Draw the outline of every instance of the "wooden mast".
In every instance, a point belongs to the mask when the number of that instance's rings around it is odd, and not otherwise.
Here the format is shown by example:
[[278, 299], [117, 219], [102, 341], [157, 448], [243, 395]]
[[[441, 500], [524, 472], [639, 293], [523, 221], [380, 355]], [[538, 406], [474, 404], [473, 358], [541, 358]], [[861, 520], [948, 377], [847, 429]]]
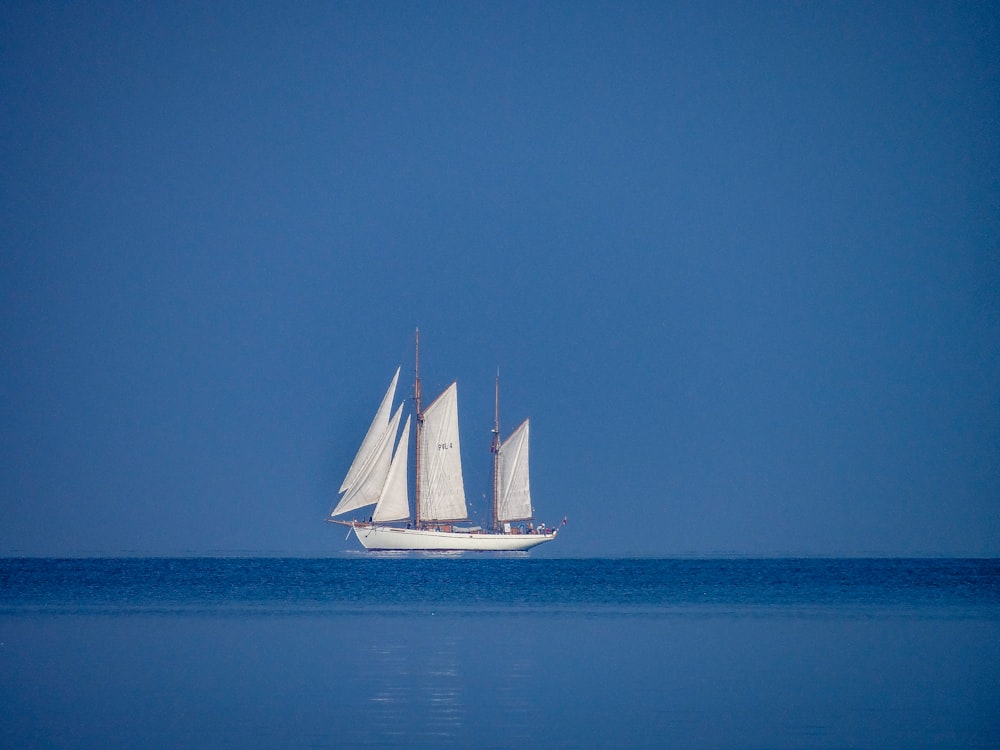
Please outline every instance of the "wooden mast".
[[414, 528], [419, 528], [420, 520], [420, 480], [422, 445], [421, 436], [421, 428], [423, 420], [423, 414], [421, 408], [421, 387], [419, 375], [419, 327], [415, 333], [415, 381], [414, 390], [415, 412], [416, 417], [415, 426], [416, 449], [415, 454], [415, 476], [416, 476], [414, 501]]
[[499, 398], [499, 369], [497, 372], [495, 388], [495, 420], [493, 432], [493, 443], [491, 449], [493, 456], [493, 494], [492, 513], [493, 531], [497, 532], [499, 527], [498, 514], [499, 490], [499, 479], [500, 439], [498, 402]]

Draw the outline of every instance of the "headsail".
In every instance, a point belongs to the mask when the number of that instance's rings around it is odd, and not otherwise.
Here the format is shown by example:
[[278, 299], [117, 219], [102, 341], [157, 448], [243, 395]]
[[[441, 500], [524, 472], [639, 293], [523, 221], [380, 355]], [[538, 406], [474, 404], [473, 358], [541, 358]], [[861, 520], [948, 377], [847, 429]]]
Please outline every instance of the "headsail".
[[457, 384], [453, 383], [423, 412], [423, 421], [418, 449], [421, 453], [418, 481], [420, 486], [420, 504], [418, 521], [435, 521], [464, 520], [468, 517], [462, 476], [457, 405]]
[[408, 499], [407, 466], [410, 426], [410, 417], [408, 416], [390, 465], [387, 477], [373, 515], [373, 521], [384, 522], [408, 519], [410, 515]]
[[530, 495], [529, 466], [529, 420], [526, 419], [499, 447], [498, 468], [498, 478], [497, 517], [498, 521], [513, 521], [533, 518]]
[[339, 491], [341, 493], [350, 490], [359, 477], [373, 459], [376, 453], [384, 432], [387, 430], [396, 387], [401, 368], [398, 367], [389, 387], [353, 461]]
[[402, 412], [402, 405], [399, 405], [388, 427], [382, 434], [369, 462], [365, 464], [354, 483], [346, 493], [330, 515], [334, 516], [378, 502], [390, 470], [392, 451]]

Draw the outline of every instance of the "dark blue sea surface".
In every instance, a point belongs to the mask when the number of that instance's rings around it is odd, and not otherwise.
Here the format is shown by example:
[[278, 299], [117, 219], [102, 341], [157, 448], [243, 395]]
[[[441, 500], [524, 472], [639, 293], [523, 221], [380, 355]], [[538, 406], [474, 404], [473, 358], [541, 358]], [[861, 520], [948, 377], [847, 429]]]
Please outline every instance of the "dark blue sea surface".
[[1000, 746], [1000, 560], [790, 559], [534, 559], [527, 557], [368, 555], [328, 559], [228, 558], [0, 559], [0, 747], [372, 748], [379, 747], [971, 748]]

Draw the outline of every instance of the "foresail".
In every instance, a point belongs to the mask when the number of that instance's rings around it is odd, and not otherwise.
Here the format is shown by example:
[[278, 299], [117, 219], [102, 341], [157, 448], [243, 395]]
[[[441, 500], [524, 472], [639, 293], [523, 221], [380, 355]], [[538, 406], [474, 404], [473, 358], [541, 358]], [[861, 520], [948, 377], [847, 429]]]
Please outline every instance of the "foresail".
[[410, 428], [411, 420], [408, 416], [391, 462], [388, 474], [380, 497], [373, 513], [373, 521], [384, 522], [408, 519], [410, 515], [408, 499], [407, 462]]
[[500, 521], [524, 520], [533, 517], [530, 495], [529, 466], [529, 420], [525, 420], [499, 447], [497, 516]]
[[420, 521], [464, 520], [468, 518], [462, 473], [457, 408], [457, 384], [453, 383], [423, 412], [423, 421], [420, 433], [420, 470], [418, 479], [420, 490]]
[[366, 467], [374, 458], [383, 435], [387, 429], [396, 387], [401, 368], [398, 368], [374, 418], [339, 490], [340, 494], [350, 489], [366, 469]]
[[372, 460], [363, 467], [354, 483], [346, 493], [330, 516], [334, 516], [377, 503], [389, 473], [393, 447], [402, 411], [402, 405], [399, 405], [387, 428], [383, 433], [372, 455]]

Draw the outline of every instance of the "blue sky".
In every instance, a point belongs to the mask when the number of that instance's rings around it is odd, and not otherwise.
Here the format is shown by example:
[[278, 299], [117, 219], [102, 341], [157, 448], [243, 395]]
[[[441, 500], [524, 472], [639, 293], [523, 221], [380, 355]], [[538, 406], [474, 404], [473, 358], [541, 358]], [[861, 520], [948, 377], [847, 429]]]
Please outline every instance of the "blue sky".
[[532, 417], [533, 495], [542, 522], [570, 518], [561, 539], [536, 554], [1000, 554], [1000, 13], [989, 3], [487, 3], [102, 3], [6, 4], [0, 11], [2, 202], [0, 554], [277, 552], [315, 554], [353, 548], [323, 518], [396, 365], [404, 394], [412, 387], [412, 330], [420, 326], [425, 396], [458, 379], [467, 493], [474, 510], [488, 488], [493, 375], [500, 368], [503, 431]]

